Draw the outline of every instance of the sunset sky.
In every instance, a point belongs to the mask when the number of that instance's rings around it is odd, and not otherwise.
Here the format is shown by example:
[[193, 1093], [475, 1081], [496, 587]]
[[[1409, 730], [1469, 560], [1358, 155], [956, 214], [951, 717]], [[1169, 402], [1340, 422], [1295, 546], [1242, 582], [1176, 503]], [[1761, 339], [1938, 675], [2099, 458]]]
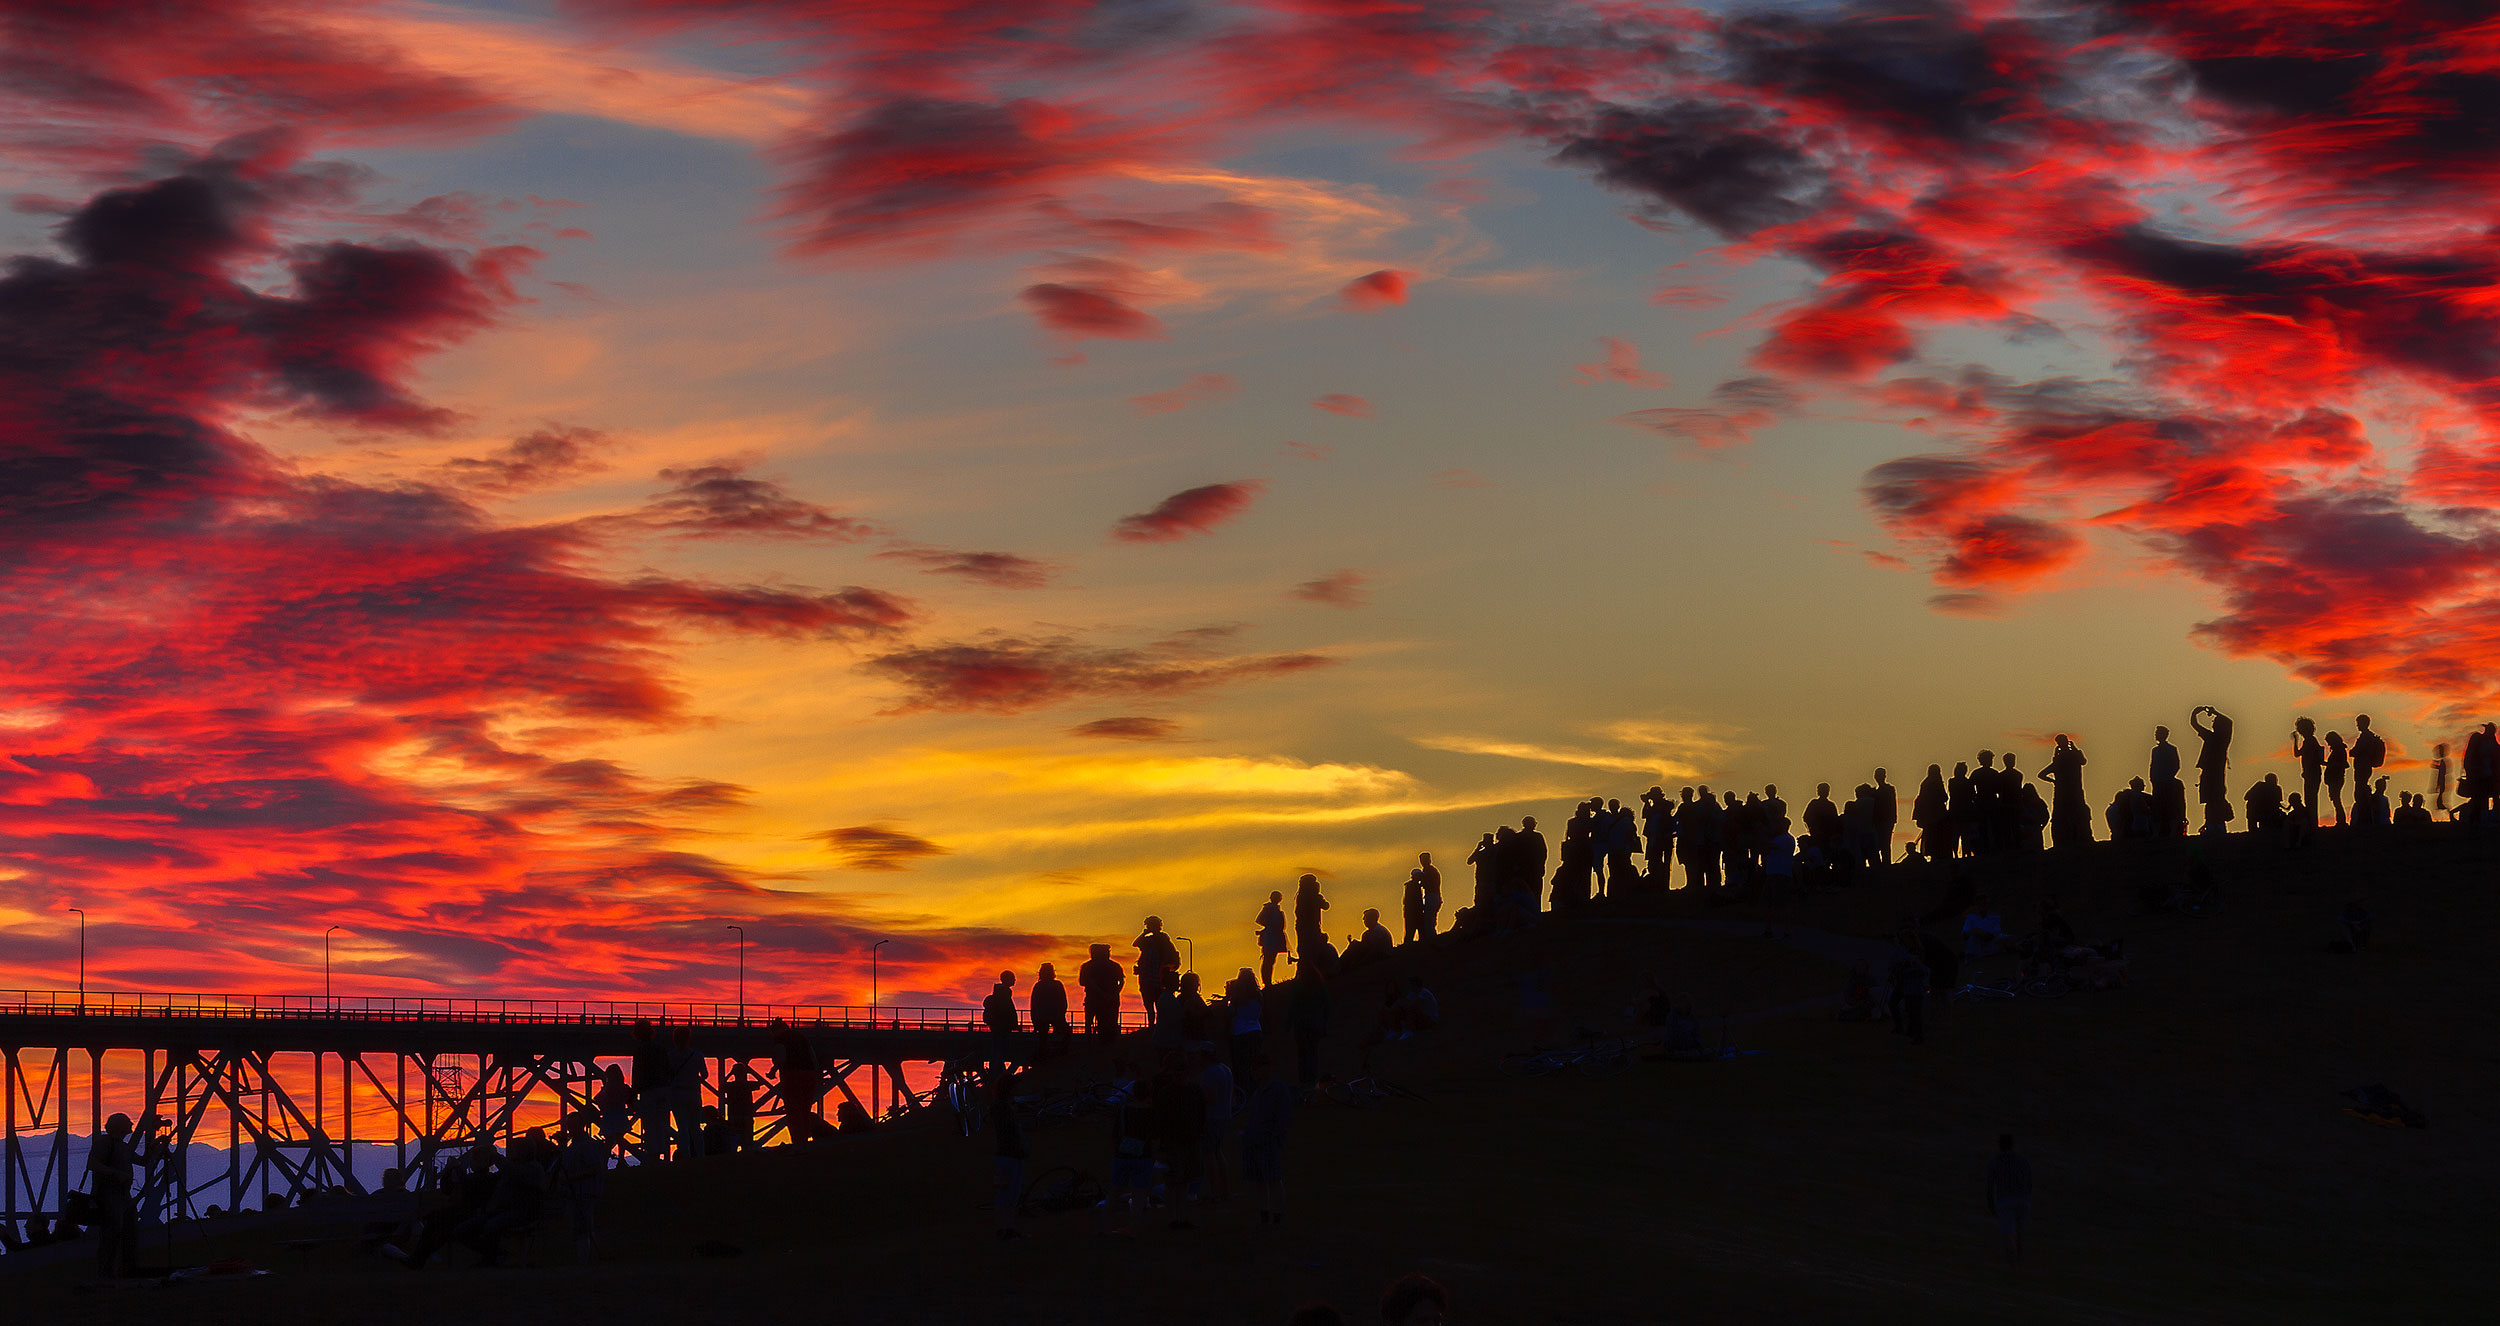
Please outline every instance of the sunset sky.
[[2500, 404], [2500, 22], [2444, 0], [2187, 0], [1742, 6], [1365, 0], [600, 0], [499, 4], [0, 1], [0, 440], [0, 985], [67, 985], [87, 908], [93, 985], [134, 989], [311, 990], [334, 923], [340, 990], [728, 997], [741, 924], [754, 1000], [859, 1000], [879, 937], [889, 1000], [960, 1001], [999, 967], [1071, 962], [1159, 912], [1215, 976], [1252, 960], [1250, 918], [1267, 891], [1322, 871], [1347, 932], [1431, 849], [1463, 895], [1466, 851], [1485, 828], [1664, 783], [1791, 791], [2013, 747], [2036, 770], [2055, 731], [2079, 737], [2096, 806], [2142, 766], [2151, 727], [2213, 702], [2241, 719], [2235, 787], [2280, 766], [2292, 715], [2379, 715], [2402, 785], [2495, 700]]

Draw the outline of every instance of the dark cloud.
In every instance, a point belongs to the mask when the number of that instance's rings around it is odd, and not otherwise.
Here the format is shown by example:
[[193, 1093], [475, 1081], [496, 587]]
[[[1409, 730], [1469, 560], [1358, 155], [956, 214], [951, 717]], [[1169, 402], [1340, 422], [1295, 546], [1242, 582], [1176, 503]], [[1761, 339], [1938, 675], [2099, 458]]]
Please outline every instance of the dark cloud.
[[774, 537], [829, 542], [853, 542], [876, 533], [874, 526], [793, 496], [776, 483], [751, 477], [738, 464], [714, 464], [660, 470], [659, 478], [673, 486], [656, 496], [646, 509], [652, 524], [683, 537]]
[[923, 547], [904, 547], [877, 553], [878, 558], [913, 563], [928, 574], [945, 575], [1006, 589], [1034, 589], [1048, 586], [1062, 569], [1054, 565], [1014, 554], [999, 552], [969, 552]]
[[1750, 107], [1678, 101], [1642, 108], [1607, 106], [1584, 126], [1563, 136], [1556, 155], [1563, 163], [1592, 166], [1603, 183], [1654, 198], [1731, 239], [1805, 218], [1820, 206], [1830, 186], [1823, 168], [1767, 115]]
[[1340, 570], [1323, 577], [1301, 583], [1291, 591], [1291, 596], [1297, 599], [1326, 606], [1349, 609], [1364, 606], [1369, 602], [1367, 578], [1355, 570]]
[[876, 872], [897, 872], [907, 870], [926, 858], [948, 854], [948, 850], [928, 840], [898, 829], [887, 823], [829, 829], [807, 836], [812, 840], [824, 842], [840, 856], [844, 868]]
[[1266, 486], [1260, 482], [1247, 480], [1199, 486], [1166, 497], [1151, 510], [1122, 518], [1114, 528], [1113, 538], [1128, 542], [1174, 542], [1196, 534], [1207, 534], [1245, 512]]
[[1034, 639], [1000, 636], [977, 641], [912, 647], [873, 657], [865, 667], [904, 686], [901, 711], [964, 711], [1016, 713], [1092, 696], [1173, 694], [1301, 672], [1329, 664], [1330, 658], [1311, 653], [1229, 654], [1220, 649], [1228, 632], [1202, 630], [1177, 634], [1143, 647], [1093, 647], [1065, 637]]
[[1093, 720], [1069, 729], [1070, 735], [1094, 738], [1148, 742], [1170, 741], [1180, 733], [1180, 725], [1168, 719], [1140, 716], [1120, 716]]
[[486, 494], [512, 494], [550, 487], [608, 468], [596, 453], [609, 445], [609, 438], [598, 430], [552, 424], [524, 435], [483, 457], [452, 459], [439, 468], [445, 482]]

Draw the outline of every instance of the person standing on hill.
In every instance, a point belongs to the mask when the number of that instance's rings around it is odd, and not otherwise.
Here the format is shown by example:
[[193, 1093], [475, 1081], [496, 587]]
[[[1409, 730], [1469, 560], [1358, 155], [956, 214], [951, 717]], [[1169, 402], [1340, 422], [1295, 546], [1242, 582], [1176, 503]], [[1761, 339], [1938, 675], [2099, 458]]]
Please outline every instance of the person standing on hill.
[[1013, 990], [1015, 978], [1013, 971], [1000, 971], [998, 981], [982, 1004], [984, 1024], [992, 1034], [994, 1060], [1002, 1069], [1012, 1062], [1012, 1041], [1020, 1026]]
[[[2334, 827], [2344, 827], [2347, 822], [2344, 788], [2350, 765], [2349, 756], [2343, 737], [2338, 732], [2328, 732], [2325, 737], [2327, 755], [2323, 771], [2325, 792], [2334, 810]], [[2366, 790], [2366, 780], [2362, 786]]]
[[1513, 861], [1513, 891], [1523, 896], [1525, 911], [1532, 915], [1541, 910], [1540, 898], [1549, 855], [1548, 842], [1537, 829], [1537, 821], [1532, 817], [1523, 817], [1521, 828], [1512, 839]]
[[1028, 999], [1030, 1017], [1037, 1037], [1036, 1058], [1040, 1059], [1067, 1052], [1073, 1039], [1068, 1017], [1068, 1002], [1066, 988], [1055, 975], [1055, 964], [1042, 963]]
[[1669, 886], [1668, 872], [1675, 834], [1673, 808], [1662, 788], [1655, 786], [1641, 797], [1641, 818], [1647, 865], [1647, 884], [1650, 889], [1662, 892]]
[[2296, 719], [2295, 728], [2291, 736], [2292, 750], [2301, 768], [2302, 794], [2305, 804], [2315, 807], [2318, 802], [2326, 755], [2325, 747], [2318, 739], [2314, 720], [2305, 716]]
[[2500, 736], [2492, 723], [2487, 723], [2467, 738], [2462, 756], [2458, 791], [2462, 802], [2461, 813], [2470, 832], [2479, 832], [2500, 783]]
[[1474, 890], [1470, 913], [1470, 925], [1482, 926], [1500, 904], [1503, 892], [1503, 864], [1506, 850], [1495, 833], [1486, 833], [1467, 859], [1473, 870]]
[[1331, 906], [1322, 894], [1316, 875], [1306, 874], [1300, 877], [1294, 906], [1295, 946], [1301, 967], [1307, 972], [1312, 965], [1317, 951], [1325, 942], [1326, 924], [1324, 914]]
[[1888, 770], [1879, 767], [1874, 773], [1875, 780], [1869, 805], [1872, 821], [1871, 830], [1874, 840], [1870, 854], [1875, 865], [1889, 864], [1892, 856], [1892, 842], [1899, 822], [1898, 789], [1888, 782]]
[[1399, 942], [1404, 945], [1411, 945], [1431, 932], [1427, 918], [1425, 882], [1422, 868], [1411, 871], [1404, 885], [1402, 901], [1402, 937]]
[[767, 1028], [782, 1117], [789, 1139], [795, 1144], [833, 1137], [837, 1131], [815, 1111], [825, 1089], [819, 1062], [808, 1040], [784, 1019], [774, 1018]]
[[1418, 857], [1424, 892], [1424, 937], [1432, 937], [1438, 934], [1438, 920], [1443, 904], [1443, 892], [1442, 877], [1429, 852], [1422, 852]]
[[2082, 770], [2086, 762], [2084, 754], [2067, 734], [2055, 735], [2055, 750], [2041, 777], [2053, 784], [2053, 804], [2051, 810], [2051, 827], [2054, 844], [2060, 848], [2076, 847], [2092, 842], [2091, 813], [2083, 786]]
[[[2199, 801], [2203, 808], [2202, 834], [2221, 834], [2233, 818], [2232, 799], [2227, 787], [2227, 774], [2233, 725], [2230, 718], [2211, 706], [2199, 706], [2191, 712], [2191, 726], [2199, 735], [2202, 742], [2197, 766], [2199, 773]], [[2211, 716], [2210, 726], [2202, 719]]]
[[1177, 991], [1180, 962], [1178, 948], [1164, 932], [1160, 916], [1147, 916], [1141, 933], [1133, 942], [1137, 955], [1135, 970], [1139, 979], [1140, 994], [1150, 1030], [1156, 1026], [1162, 1006]]
[[2020, 1264], [2033, 1188], [2032, 1166], [2015, 1148], [2012, 1134], [2000, 1134], [1997, 1152], [1986, 1167], [1986, 1195], [1989, 1214], [1994, 1218], [2004, 1238], [2009, 1263]]
[[1257, 941], [1261, 955], [1260, 979], [1262, 986], [1273, 985], [1273, 968], [1276, 958], [1288, 950], [1281, 891], [1271, 891], [1271, 896], [1256, 915]]
[[2385, 741], [2375, 732], [2369, 715], [2357, 715], [2355, 719], [2356, 734], [2352, 742], [2350, 757], [2356, 800], [2362, 792], [2371, 788], [2373, 774], [2386, 763]]
[[2149, 775], [2153, 800], [2154, 836], [2184, 836], [2186, 819], [2184, 786], [2180, 779], [2181, 760], [2180, 753], [2170, 740], [2170, 730], [2165, 726], [2157, 726], [2150, 762]]
[[1911, 817], [1920, 832], [1919, 843], [1920, 854], [1931, 862], [1941, 861], [1954, 855], [1948, 794], [1940, 765], [1931, 764], [1913, 799]]
[[1097, 943], [1090, 946], [1089, 958], [1079, 969], [1079, 984], [1084, 993], [1084, 1013], [1089, 1035], [1096, 1038], [1117, 1037], [1119, 1030], [1119, 1002], [1127, 978], [1112, 956], [1109, 943]]

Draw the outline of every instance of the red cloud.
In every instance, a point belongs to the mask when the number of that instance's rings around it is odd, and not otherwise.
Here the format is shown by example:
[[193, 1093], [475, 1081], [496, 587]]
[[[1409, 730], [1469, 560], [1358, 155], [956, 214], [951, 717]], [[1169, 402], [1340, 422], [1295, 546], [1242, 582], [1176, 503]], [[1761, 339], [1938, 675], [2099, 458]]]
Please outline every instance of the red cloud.
[[1143, 394], [1129, 398], [1129, 403], [1138, 413], [1151, 415], [1178, 411], [1194, 405], [1228, 397], [1238, 392], [1238, 382], [1228, 373], [1203, 373], [1194, 375], [1181, 385], [1161, 392]]
[[1184, 632], [1142, 648], [1090, 647], [1065, 638], [1030, 640], [1011, 637], [908, 648], [876, 657], [867, 666], [905, 686], [900, 712], [938, 711], [1016, 713], [1092, 696], [1169, 694], [1304, 671], [1331, 663], [1327, 656], [1305, 653], [1225, 656], [1214, 650], [1225, 632]]
[[1174, 542], [1195, 534], [1205, 534], [1245, 512], [1266, 487], [1262, 482], [1247, 480], [1199, 486], [1167, 497], [1151, 510], [1123, 518], [1113, 529], [1113, 538], [1128, 542]]
[[1323, 411], [1355, 418], [1373, 418], [1373, 409], [1369, 401], [1360, 396], [1340, 393], [1330, 393], [1312, 400], [1313, 406]]
[[1366, 576], [1351, 570], [1340, 570], [1323, 577], [1300, 584], [1291, 593], [1294, 598], [1327, 606], [1352, 609], [1366, 605], [1369, 601]]
[[1021, 294], [1042, 325], [1072, 338], [1099, 338], [1136, 340], [1159, 339], [1166, 335], [1161, 321], [1128, 304], [1107, 285], [1053, 282], [1030, 285]]
[[1575, 366], [1575, 376], [1584, 385], [1595, 385], [1609, 381], [1636, 388], [1655, 389], [1667, 387], [1670, 381], [1665, 375], [1642, 369], [1638, 348], [1617, 337], [1608, 336], [1599, 338], [1605, 353], [1603, 360]]
[[[688, 720], [666, 665], [673, 641], [700, 629], [856, 644], [889, 637], [912, 618], [908, 605], [878, 591], [708, 584], [654, 573], [623, 581], [594, 572], [630, 521], [503, 527], [447, 487], [373, 486], [299, 473], [232, 429], [236, 416], [277, 406], [374, 429], [438, 418], [406, 385], [415, 355], [478, 325], [507, 297], [479, 256], [432, 249], [299, 248], [294, 287], [265, 292], [239, 280], [281, 255], [268, 239], [292, 178], [268, 162], [220, 157], [161, 180], [103, 192], [63, 224], [64, 257], [17, 259], [0, 278], [0, 609], [44, 629], [0, 635], [16, 720], [0, 773], [0, 901], [37, 913], [77, 896], [108, 938], [96, 979], [130, 987], [289, 988], [303, 981], [304, 939], [335, 921], [355, 936], [339, 967], [361, 990], [498, 989], [579, 994], [697, 988], [725, 979], [727, 957], [682, 942], [735, 920], [758, 939], [752, 980], [786, 998], [842, 998], [821, 957], [854, 948], [861, 929], [826, 902], [762, 887], [740, 871], [676, 845], [743, 793], [713, 780], [658, 781], [578, 752], [589, 741]], [[1060, 944], [1054, 937], [965, 927], [907, 938], [919, 980], [944, 985], [957, 963], [1020, 960]], [[518, 485], [582, 459], [563, 434], [442, 472], [479, 487]], [[816, 523], [747, 489], [695, 479], [688, 519], [765, 510], [774, 529]], [[68, 980], [55, 947], [10, 954], [32, 980]]]
[[1411, 273], [1394, 269], [1382, 269], [1354, 278], [1339, 291], [1339, 301], [1346, 309], [1357, 312], [1371, 312], [1406, 303]]

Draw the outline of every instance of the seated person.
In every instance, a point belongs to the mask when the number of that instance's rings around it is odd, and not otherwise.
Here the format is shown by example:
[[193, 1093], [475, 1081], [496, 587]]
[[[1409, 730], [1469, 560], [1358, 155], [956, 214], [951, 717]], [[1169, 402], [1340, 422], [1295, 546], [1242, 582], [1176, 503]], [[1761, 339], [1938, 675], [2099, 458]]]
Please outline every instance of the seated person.
[[2002, 917], [1991, 909], [1989, 902], [1984, 895], [1975, 900], [1963, 917], [1961, 929], [1964, 957], [1973, 958], [1993, 955], [2002, 949], [2004, 941]]
[[1394, 938], [1380, 921], [1379, 911], [1375, 908], [1364, 911], [1365, 928], [1362, 933], [1351, 941], [1342, 961], [1343, 966], [1350, 969], [1388, 956], [1394, 946]]
[[1853, 965], [1844, 990], [1844, 1003], [1839, 1015], [1842, 1020], [1859, 1021], [1877, 1021], [1884, 1015], [1875, 998], [1876, 983], [1869, 960], [1860, 959]]
[[1437, 999], [1425, 985], [1421, 976], [1410, 978], [1408, 988], [1401, 1002], [1404, 1028], [1408, 1035], [1427, 1032], [1436, 1028], [1441, 1020]]

